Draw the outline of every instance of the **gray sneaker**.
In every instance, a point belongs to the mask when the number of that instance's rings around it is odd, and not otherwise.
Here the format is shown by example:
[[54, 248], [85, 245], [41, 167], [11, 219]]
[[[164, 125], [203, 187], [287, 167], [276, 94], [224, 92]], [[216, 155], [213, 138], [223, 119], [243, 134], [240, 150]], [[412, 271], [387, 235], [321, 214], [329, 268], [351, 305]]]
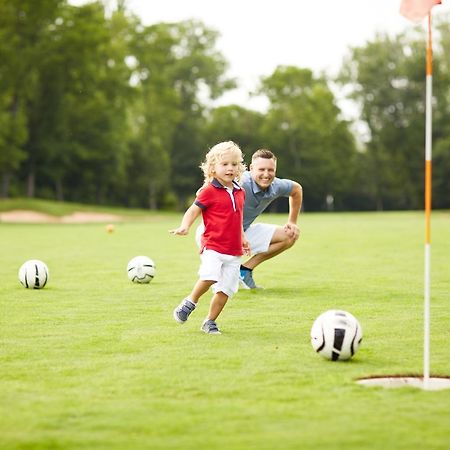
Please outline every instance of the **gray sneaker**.
[[179, 323], [183, 323], [186, 322], [189, 316], [196, 306], [194, 303], [187, 299], [184, 299], [180, 304], [173, 312], [173, 316], [175, 320]]
[[256, 285], [256, 284], [252, 276], [252, 271], [244, 270], [246, 271], [242, 270], [240, 272], [240, 284], [243, 289], [262, 289], [262, 287]]
[[221, 334], [221, 333], [215, 321], [213, 320], [205, 320], [202, 325], [200, 330], [208, 334]]

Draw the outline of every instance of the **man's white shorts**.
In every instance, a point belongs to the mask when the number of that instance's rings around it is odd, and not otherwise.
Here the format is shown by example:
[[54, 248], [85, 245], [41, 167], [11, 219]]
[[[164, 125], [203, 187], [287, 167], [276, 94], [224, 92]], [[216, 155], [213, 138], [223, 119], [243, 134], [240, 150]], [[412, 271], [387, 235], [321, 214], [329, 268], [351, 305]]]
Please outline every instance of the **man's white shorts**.
[[[276, 225], [260, 223], [256, 223], [251, 225], [245, 232], [245, 235], [250, 245], [251, 255], [255, 255], [259, 253], [265, 252], [269, 249], [270, 243], [275, 232], [277, 228]], [[196, 242], [198, 247], [200, 247], [201, 240], [201, 236], [204, 230], [204, 226], [202, 222], [196, 229]]]
[[265, 252], [269, 249], [270, 243], [277, 227], [276, 225], [267, 224], [261, 223], [252, 224], [245, 232], [245, 235], [250, 245], [251, 255], [256, 255], [256, 254]]
[[213, 293], [222, 292], [230, 298], [238, 291], [239, 284], [240, 264], [240, 257], [229, 255], [219, 253], [213, 250], [206, 249], [200, 254], [201, 262], [198, 274], [200, 279], [204, 281], [208, 280], [217, 281], [212, 286]]

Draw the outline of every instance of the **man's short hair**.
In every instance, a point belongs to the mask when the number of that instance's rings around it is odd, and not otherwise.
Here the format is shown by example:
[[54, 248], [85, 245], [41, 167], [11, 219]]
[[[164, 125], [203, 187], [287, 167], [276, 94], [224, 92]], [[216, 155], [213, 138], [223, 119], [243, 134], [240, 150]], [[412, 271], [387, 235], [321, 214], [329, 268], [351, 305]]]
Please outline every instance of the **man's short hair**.
[[276, 157], [270, 150], [264, 149], [260, 149], [256, 151], [255, 151], [252, 156], [252, 162], [258, 158], [271, 159], [273, 159], [276, 163], [277, 159]]

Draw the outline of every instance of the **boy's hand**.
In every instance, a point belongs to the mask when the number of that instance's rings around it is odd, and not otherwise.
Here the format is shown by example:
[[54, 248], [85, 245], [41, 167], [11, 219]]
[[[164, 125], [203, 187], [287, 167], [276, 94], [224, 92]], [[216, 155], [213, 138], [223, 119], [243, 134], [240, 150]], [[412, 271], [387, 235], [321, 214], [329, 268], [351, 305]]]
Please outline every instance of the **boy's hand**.
[[169, 230], [169, 233], [175, 235], [187, 235], [189, 231], [189, 229], [184, 227], [178, 227], [178, 228], [171, 230]]
[[243, 239], [242, 246], [244, 255], [249, 256], [251, 255], [251, 251], [249, 243], [246, 239]]

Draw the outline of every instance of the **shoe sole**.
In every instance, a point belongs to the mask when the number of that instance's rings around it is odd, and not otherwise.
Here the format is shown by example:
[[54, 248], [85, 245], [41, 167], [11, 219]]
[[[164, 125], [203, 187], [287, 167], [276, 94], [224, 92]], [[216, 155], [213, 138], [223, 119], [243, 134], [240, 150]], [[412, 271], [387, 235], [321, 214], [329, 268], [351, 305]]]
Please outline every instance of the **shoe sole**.
[[248, 290], [253, 289], [251, 288], [247, 285], [245, 283], [241, 278], [239, 281], [240, 287], [246, 290]]
[[206, 334], [215, 335], [220, 335], [223, 334], [219, 331], [216, 331], [212, 332], [205, 330], [202, 328], [199, 329]]

